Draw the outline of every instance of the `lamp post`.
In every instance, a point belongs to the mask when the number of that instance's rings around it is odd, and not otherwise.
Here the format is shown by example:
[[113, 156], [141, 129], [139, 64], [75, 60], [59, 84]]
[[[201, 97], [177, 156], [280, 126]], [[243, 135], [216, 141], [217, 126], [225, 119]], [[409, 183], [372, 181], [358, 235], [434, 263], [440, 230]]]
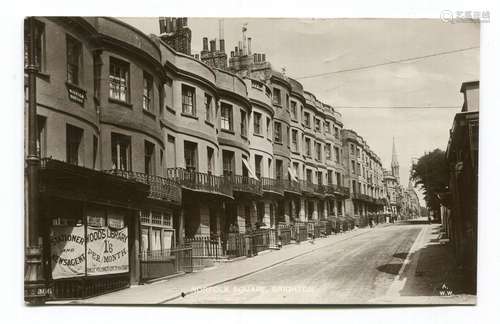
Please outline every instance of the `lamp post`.
[[36, 26], [36, 21], [32, 16], [25, 19], [24, 29], [28, 28], [28, 61], [25, 70], [28, 76], [28, 109], [27, 113], [28, 141], [26, 158], [25, 163], [27, 182], [26, 191], [26, 198], [25, 225], [26, 229], [25, 234], [25, 266], [24, 289], [25, 301], [31, 304], [40, 304], [44, 303], [47, 293], [44, 275], [42, 257], [41, 239], [39, 233], [39, 206], [38, 191], [40, 160], [37, 148], [37, 136], [36, 81], [38, 69], [36, 58], [35, 40]]

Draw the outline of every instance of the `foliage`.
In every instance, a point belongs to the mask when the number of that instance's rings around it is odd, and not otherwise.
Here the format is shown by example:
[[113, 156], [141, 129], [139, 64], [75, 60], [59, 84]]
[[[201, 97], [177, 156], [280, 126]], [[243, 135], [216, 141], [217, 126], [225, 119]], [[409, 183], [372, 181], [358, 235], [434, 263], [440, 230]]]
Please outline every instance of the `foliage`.
[[416, 184], [421, 186], [423, 190], [425, 200], [428, 207], [432, 210], [438, 212], [440, 204], [437, 194], [448, 191], [449, 175], [445, 152], [439, 149], [433, 151], [425, 154], [419, 158], [417, 163], [412, 166], [411, 178]]

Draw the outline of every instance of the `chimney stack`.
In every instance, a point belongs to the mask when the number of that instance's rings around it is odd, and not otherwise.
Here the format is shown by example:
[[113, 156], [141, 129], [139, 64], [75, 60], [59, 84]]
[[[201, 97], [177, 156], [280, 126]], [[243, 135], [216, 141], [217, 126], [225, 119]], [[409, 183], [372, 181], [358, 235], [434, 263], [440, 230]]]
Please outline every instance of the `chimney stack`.
[[230, 53], [230, 57], [234, 57], [234, 51], [231, 51]]
[[253, 55], [253, 59], [254, 63], [257, 63], [258, 55], [259, 54], [255, 53]]
[[265, 54], [262, 54], [262, 62], [265, 62], [266, 61]]
[[235, 46], [234, 52], [236, 57], [237, 56], [238, 56], [239, 51], [238, 46]]
[[220, 39], [220, 48], [219, 50], [224, 53], [225, 53], [225, 43], [224, 39]]
[[203, 37], [203, 51], [208, 51], [208, 39], [207, 37]]
[[210, 40], [210, 52], [215, 52], [216, 50], [216, 41], [214, 40]]
[[250, 55], [252, 54], [251, 49], [251, 39], [252, 41], [251, 37], [248, 37], [247, 42], [248, 40], [248, 47], [247, 49], [248, 53], [246, 54]]

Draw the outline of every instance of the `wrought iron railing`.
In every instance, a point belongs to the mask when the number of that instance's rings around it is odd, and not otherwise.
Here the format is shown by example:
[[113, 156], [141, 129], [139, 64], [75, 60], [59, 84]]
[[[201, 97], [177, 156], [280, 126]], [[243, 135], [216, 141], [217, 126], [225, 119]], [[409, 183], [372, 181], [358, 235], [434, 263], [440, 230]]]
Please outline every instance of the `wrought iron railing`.
[[143, 282], [171, 275], [183, 272], [188, 273], [193, 271], [193, 264], [192, 247], [180, 247], [178, 248], [143, 252], [139, 254], [141, 283]]
[[173, 180], [166, 178], [158, 176], [150, 175], [144, 173], [122, 170], [118, 170], [105, 170], [104, 172], [142, 183], [149, 185], [149, 197], [153, 199], [165, 200], [177, 203], [181, 203], [181, 189]]
[[301, 186], [299, 181], [289, 180], [282, 180], [284, 188], [284, 191], [300, 194], [301, 192]]
[[223, 176], [227, 181], [232, 183], [233, 189], [235, 191], [245, 192], [254, 194], [258, 195], [262, 195], [262, 184], [260, 180], [255, 179], [239, 175], [234, 175], [230, 176]]
[[185, 188], [197, 191], [202, 191], [221, 194], [232, 197], [233, 191], [233, 187], [232, 182], [222, 177], [200, 172], [192, 171], [181, 168], [169, 168], [167, 171], [167, 177]]
[[272, 192], [277, 193], [283, 195], [284, 193], [284, 182], [282, 179], [278, 179], [268, 178], [262, 177], [261, 179], [263, 191]]
[[309, 193], [313, 193], [314, 191], [314, 184], [312, 182], [305, 180], [300, 180], [300, 187], [303, 193], [304, 192]]
[[292, 237], [292, 231], [293, 227], [289, 224], [283, 223], [279, 223], [277, 227], [278, 243], [281, 243], [281, 245], [286, 245], [291, 243]]
[[186, 247], [190, 247], [192, 250], [193, 257], [204, 257], [216, 259], [222, 258], [224, 254], [220, 240], [218, 238], [202, 237], [195, 237], [191, 238], [185, 238], [184, 241]]
[[296, 242], [299, 242], [306, 241], [308, 237], [307, 228], [307, 223], [303, 222], [296, 222], [293, 226], [291, 235], [293, 236], [290, 238]]

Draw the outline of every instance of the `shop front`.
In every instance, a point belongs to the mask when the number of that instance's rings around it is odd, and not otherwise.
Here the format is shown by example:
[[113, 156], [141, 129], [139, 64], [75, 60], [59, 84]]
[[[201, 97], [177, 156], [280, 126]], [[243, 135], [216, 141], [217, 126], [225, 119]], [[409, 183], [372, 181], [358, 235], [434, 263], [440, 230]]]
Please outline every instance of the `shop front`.
[[45, 160], [42, 165], [41, 175], [40, 202], [41, 224], [45, 273], [51, 299], [66, 299], [85, 298], [127, 287], [132, 283], [138, 282], [139, 272], [138, 268], [139, 212], [136, 208], [141, 205], [148, 193], [148, 186], [134, 181], [53, 160]]

